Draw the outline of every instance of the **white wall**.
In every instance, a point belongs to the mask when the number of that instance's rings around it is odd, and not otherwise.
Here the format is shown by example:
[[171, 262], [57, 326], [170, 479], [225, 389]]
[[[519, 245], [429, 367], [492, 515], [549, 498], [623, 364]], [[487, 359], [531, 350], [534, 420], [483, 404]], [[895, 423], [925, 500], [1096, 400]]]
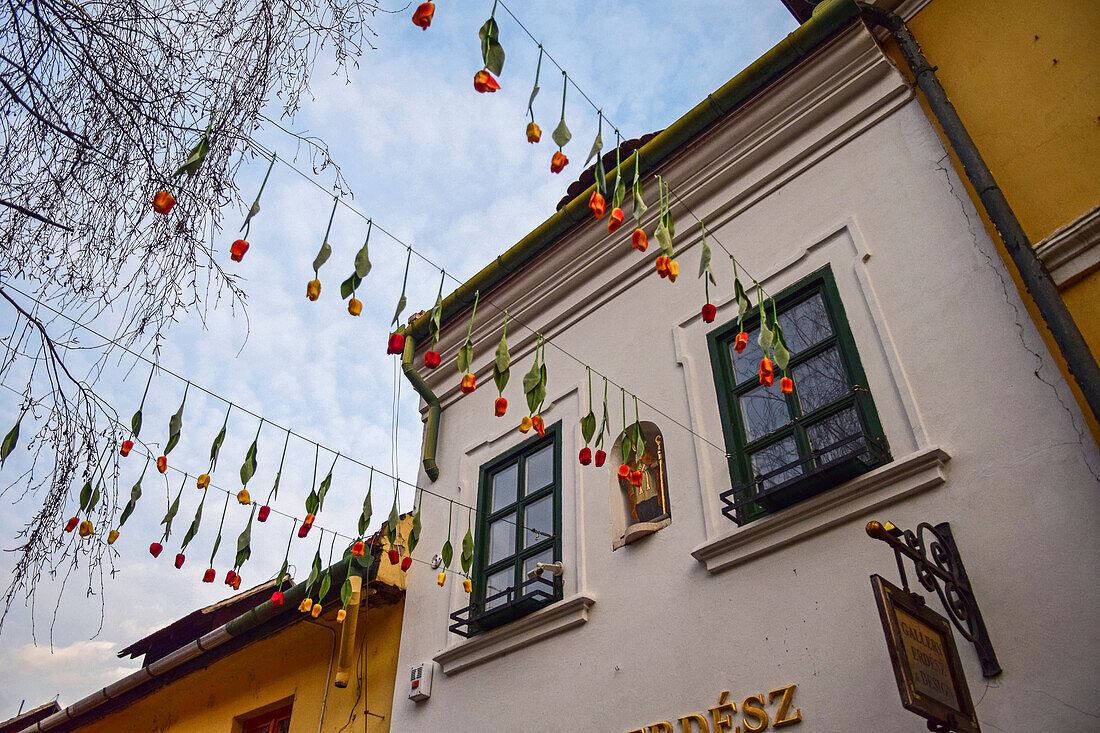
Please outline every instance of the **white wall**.
[[[541, 626], [529, 619], [468, 642], [448, 632], [449, 614], [468, 600], [454, 579], [441, 590], [427, 569], [410, 571], [392, 731], [624, 731], [712, 708], [723, 690], [735, 701], [794, 683], [803, 721], [795, 731], [920, 731], [924, 722], [901, 708], [867, 576], [877, 572], [898, 583], [891, 552], [863, 532], [867, 519], [888, 519], [907, 529], [922, 521], [950, 521], [1005, 673], [986, 685], [972, 646], [955, 635], [983, 730], [1095, 731], [1100, 644], [1095, 611], [1100, 598], [1096, 445], [1081, 434], [1081, 417], [918, 103], [863, 28], [846, 33], [660, 170], [714, 233], [773, 294], [828, 263], [835, 277], [895, 463], [810, 505], [738, 528], [719, 514], [717, 494], [731, 485], [723, 452], [644, 407], [640, 416], [661, 426], [666, 442], [673, 522], [659, 533], [613, 553], [609, 510], [614, 456], [603, 470], [578, 465], [579, 419], [586, 410], [584, 368], [549, 346], [547, 424], [563, 420], [563, 541], [566, 611]], [[653, 273], [654, 243], [644, 257], [629, 248], [629, 225], [610, 237], [602, 220], [580, 227], [488, 299], [514, 316], [509, 332], [513, 358], [509, 416], [494, 418], [491, 360], [501, 321], [483, 297], [476, 330], [478, 391], [460, 396], [453, 358], [466, 323], [451, 323], [441, 342], [445, 366], [425, 376], [444, 402], [437, 456], [442, 474], [431, 490], [475, 505], [479, 466], [526, 438], [514, 429], [525, 408], [521, 385], [534, 346], [525, 322], [719, 447], [723, 440], [700, 305], [698, 225], [676, 206], [681, 279], [671, 285]], [[443, 651], [449, 673], [437, 666], [431, 700], [412, 704], [399, 680], [408, 668]], [[429, 497], [423, 503], [424, 535], [417, 553], [429, 558], [444, 543], [447, 504]], [[729, 262], [712, 241], [719, 286], [710, 290], [720, 324], [735, 317]], [[456, 513], [453, 544], [465, 534], [465, 515]], [[656, 212], [656, 185], [646, 185], [651, 221]]]

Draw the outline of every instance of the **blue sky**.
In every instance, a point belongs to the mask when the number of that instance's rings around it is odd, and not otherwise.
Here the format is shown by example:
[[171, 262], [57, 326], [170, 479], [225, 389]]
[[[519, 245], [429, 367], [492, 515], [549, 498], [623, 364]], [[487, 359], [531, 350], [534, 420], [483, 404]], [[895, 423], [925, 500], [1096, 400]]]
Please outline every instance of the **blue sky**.
[[[543, 143], [529, 146], [524, 136], [526, 106], [534, 76], [538, 48], [502, 9], [497, 14], [507, 58], [497, 94], [476, 94], [471, 77], [481, 66], [477, 32], [493, 4], [440, 1], [432, 28], [423, 32], [408, 21], [413, 9], [374, 19], [374, 45], [345, 76], [321, 62], [292, 129], [324, 138], [354, 191], [352, 205], [463, 281], [548, 218], [582, 167], [596, 129], [596, 114], [571, 87], [566, 117], [574, 138], [565, 150], [572, 162], [559, 177], [550, 174], [551, 134], [561, 110], [561, 74], [544, 60], [535, 112], [544, 133]], [[228, 216], [233, 228], [216, 238], [217, 255], [248, 293], [247, 317], [223, 304], [204, 318], [186, 317], [169, 332], [160, 356], [162, 365], [266, 418], [347, 455], [415, 481], [421, 436], [416, 399], [384, 350], [389, 323], [399, 292], [406, 250], [377, 231], [371, 237], [372, 272], [358, 292], [365, 312], [352, 319], [337, 292], [366, 233], [366, 224], [341, 206], [329, 236], [334, 255], [321, 271], [322, 296], [313, 304], [303, 296], [331, 207], [331, 195], [277, 164], [251, 230], [251, 249], [240, 264], [228, 261], [238, 215]], [[14, 715], [22, 699], [31, 707], [58, 696], [70, 704], [137, 667], [114, 657], [116, 650], [194, 609], [225, 597], [225, 585], [200, 583], [221, 511], [221, 496], [211, 493], [183, 570], [174, 569], [171, 562], [199, 498], [192, 484], [185, 488], [174, 535], [157, 561], [145, 549], [158, 535], [168, 492], [178, 489], [180, 476], [151, 474], [137, 510], [116, 544], [115, 574], [87, 597], [87, 571], [77, 569], [61, 597], [50, 646], [49, 625], [61, 584], [44, 580], [34, 615], [37, 645], [31, 640], [31, 608], [14, 606], [0, 639], [0, 720]], [[793, 30], [796, 24], [778, 0], [666, 2], [512, 2], [513, 11], [628, 138], [663, 129]], [[188, 396], [181, 441], [170, 457], [192, 475], [201, 472], [227, 406], [192, 388]], [[353, 535], [370, 472], [340, 460], [319, 524]], [[277, 573], [291, 525], [274, 515], [253, 531], [253, 556], [242, 572], [245, 587], [262, 582]], [[314, 446], [291, 438], [276, 508], [299, 517], [313, 477]], [[236, 491], [238, 469], [258, 421], [234, 410], [213, 483]], [[98, 388], [123, 416], [134, 412], [148, 371], [125, 362], [105, 373]], [[183, 384], [165, 375], [154, 380], [146, 406], [143, 438], [162, 436], [183, 392]], [[259, 469], [250, 486], [254, 497], [270, 488], [285, 434], [265, 426], [259, 438]], [[433, 304], [440, 274], [413, 257], [406, 316]], [[36, 505], [31, 496], [0, 513], [0, 548], [9, 549]], [[248, 511], [230, 502], [217, 566], [223, 575]], [[258, 138], [305, 172], [311, 168], [289, 137], [271, 128]], [[293, 542], [290, 560], [297, 578], [306, 576], [317, 538]], [[394, 486], [376, 478], [373, 489], [375, 525], [388, 513]], [[257, 161], [244, 167], [239, 182], [250, 200], [267, 166]], [[133, 454], [123, 465], [118, 484], [125, 495], [142, 466]], [[5, 431], [18, 409], [9, 392], [0, 393], [0, 423]], [[396, 450], [392, 444], [395, 386], [400, 388]], [[0, 576], [8, 577], [14, 557], [1, 553]], [[333, 174], [325, 170], [312, 179], [331, 189]], [[411, 490], [400, 492], [401, 509], [411, 508]], [[11, 327], [11, 314], [2, 313], [0, 329]], [[604, 139], [610, 149], [614, 136], [605, 124]], [[322, 451], [321, 473], [333, 458]]]

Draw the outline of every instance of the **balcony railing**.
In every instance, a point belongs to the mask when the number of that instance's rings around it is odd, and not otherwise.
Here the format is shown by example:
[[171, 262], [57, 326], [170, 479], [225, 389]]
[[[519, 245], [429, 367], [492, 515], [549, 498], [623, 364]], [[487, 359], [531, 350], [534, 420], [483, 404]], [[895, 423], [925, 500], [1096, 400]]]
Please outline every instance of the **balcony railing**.
[[469, 605], [450, 614], [450, 618], [455, 622], [449, 627], [450, 631], [465, 638], [469, 638], [477, 634], [504, 624], [528, 614], [561, 598], [562, 594], [562, 582], [560, 576], [539, 576], [528, 580], [517, 586], [513, 586], [488, 596], [481, 603], [473, 602]]

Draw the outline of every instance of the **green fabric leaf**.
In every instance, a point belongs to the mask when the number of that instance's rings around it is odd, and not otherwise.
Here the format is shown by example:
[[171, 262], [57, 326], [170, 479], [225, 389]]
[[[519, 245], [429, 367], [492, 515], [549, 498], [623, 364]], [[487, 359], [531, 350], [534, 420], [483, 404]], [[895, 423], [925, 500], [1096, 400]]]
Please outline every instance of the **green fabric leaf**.
[[226, 434], [226, 426], [224, 422], [219, 433], [215, 439], [211, 447], [210, 457], [211, 467], [212, 472], [216, 466], [216, 464], [222, 443]]
[[622, 459], [620, 463], [627, 463], [629, 459], [631, 451], [633, 447], [633, 440], [625, 426], [621, 436], [620, 450]]
[[177, 411], [170, 419], [169, 428], [170, 433], [168, 441], [164, 451], [164, 455], [168, 455], [171, 451], [179, 442], [182, 423], [182, 419], [187, 395], [187, 391], [185, 388], [185, 394]]
[[100, 488], [100, 483], [97, 483], [88, 503], [87, 510], [90, 513], [98, 503], [101, 495]]
[[313, 262], [313, 268], [316, 274], [320, 267], [324, 265], [331, 255], [331, 247], [326, 240], [321, 246]]
[[766, 321], [766, 316], [762, 314], [759, 330], [758, 343], [766, 355], [774, 340], [773, 332], [768, 327]]
[[595, 157], [599, 155], [603, 148], [602, 132], [598, 132], [584, 164], [586, 168], [591, 160]]
[[187, 546], [197, 533], [201, 522], [203, 506], [205, 497], [205, 492], [204, 496], [197, 507], [195, 515], [192, 522], [184, 536], [180, 552], [184, 552]]
[[743, 317], [746, 312], [751, 308], [751, 303], [739, 279], [735, 279], [734, 287], [735, 291], [735, 298], [738, 304], [739, 316]]
[[318, 550], [313, 560], [310, 573], [307, 581], [306, 590], [307, 597], [312, 595], [312, 588], [320, 576], [321, 572], [321, 559], [319, 550]]
[[464, 374], [468, 372], [472, 361], [473, 351], [473, 344], [468, 338], [459, 350], [457, 357], [457, 366], [460, 372]]
[[493, 377], [499, 392], [503, 392], [506, 386], [510, 376], [510, 356], [506, 341], [506, 334], [502, 333], [501, 339], [496, 350], [494, 364]]
[[529, 107], [529, 111], [533, 105], [533, 103], [540, 90], [540, 88], [537, 84], [533, 87], [529, 100], [528, 109]]
[[234, 563], [234, 567], [238, 569], [250, 558], [251, 552], [250, 543], [253, 518], [254, 514], [250, 517], [245, 527], [242, 531], [238, 538], [236, 555]]
[[413, 519], [412, 525], [407, 542], [409, 555], [411, 556], [419, 542], [422, 530], [420, 508], [418, 507]]
[[485, 67], [497, 75], [501, 74], [505, 58], [505, 53], [499, 42], [499, 28], [494, 18], [490, 17], [483, 25], [479, 31], [479, 37], [481, 41], [481, 49]]
[[387, 520], [387, 537], [392, 548], [396, 545], [397, 529], [400, 519], [395, 496], [395, 500], [391, 508], [391, 511]]
[[468, 574], [472, 565], [474, 550], [474, 540], [470, 527], [462, 540], [462, 549], [460, 557], [460, 562], [464, 573]]
[[664, 254], [670, 258], [674, 258], [674, 252], [672, 244], [672, 235], [663, 219], [659, 222], [654, 235]]
[[369, 488], [363, 503], [363, 508], [358, 523], [358, 532], [360, 536], [364, 536], [369, 526], [372, 513], [372, 506], [371, 489]]
[[340, 596], [342, 608], [346, 609], [347, 606], [352, 594], [352, 587], [349, 576], [345, 580], [341, 587]]
[[342, 282], [340, 287], [341, 299], [347, 299], [358, 288], [361, 283], [362, 279], [357, 273], [353, 273], [346, 280]]
[[321, 482], [318, 492], [318, 511], [323, 510], [323, 502], [331, 484], [332, 476], [332, 468]]
[[583, 438], [586, 445], [591, 441], [596, 429], [596, 418], [593, 412], [591, 411], [582, 418], [580, 424]]
[[403, 292], [398, 302], [393, 318], [391, 322], [391, 326], [397, 324], [399, 321], [400, 316], [406, 305], [407, 300], [405, 295]]
[[139, 478], [132, 488], [130, 498], [124, 509], [120, 518], [118, 526], [121, 527], [126, 521], [132, 513], [142, 493], [141, 488], [141, 478]]
[[92, 491], [92, 481], [88, 480], [81, 489], [79, 496], [80, 502], [79, 509], [79, 513], [85, 513]]
[[311, 490], [311, 491], [305, 502], [306, 513], [316, 515], [318, 508], [318, 497], [316, 491]]
[[441, 556], [443, 561], [443, 565], [445, 568], [449, 568], [453, 555], [453, 548], [450, 539], [448, 538], [441, 551]]
[[442, 306], [442, 291], [441, 288], [432, 311], [429, 323], [433, 344], [438, 341], [441, 328]]
[[363, 246], [356, 255], [354, 262], [355, 274], [360, 280], [368, 276], [372, 266], [369, 260], [368, 245], [366, 241]]
[[16, 423], [6, 435], [0, 447], [0, 468], [6, 459], [14, 449], [17, 443], [22, 415]]
[[571, 139], [571, 134], [563, 116], [552, 135], [553, 141], [557, 144], [559, 148], [564, 147]]
[[716, 284], [715, 278], [711, 266], [712, 253], [710, 248], [705, 239], [704, 235], [700, 260], [699, 273], [698, 277], [703, 277], [705, 273], [712, 284]]
[[247, 452], [246, 457], [240, 469], [240, 477], [243, 485], [246, 487], [248, 482], [253, 476], [257, 467], [257, 442], [254, 440]]
[[142, 410], [138, 409], [134, 414], [131, 421], [132, 430], [134, 437], [138, 437], [139, 435], [142, 424]]
[[213, 118], [211, 118], [211, 121], [199, 142], [193, 147], [184, 163], [174, 172], [174, 177], [178, 177], [183, 174], [186, 173], [189, 178], [195, 175], [200, 167], [208, 152], [210, 147], [209, 136]]
[[620, 208], [625, 198], [626, 190], [625, 182], [622, 180], [621, 176], [617, 171], [614, 187], [614, 191], [612, 201], [612, 208]]
[[502, 393], [506, 387], [510, 377], [510, 371], [508, 368], [501, 371], [498, 364], [494, 362], [493, 371], [493, 378], [499, 393]]
[[167, 539], [170, 534], [172, 523], [179, 507], [180, 497], [182, 493], [183, 486], [182, 483], [180, 489], [166, 514], [160, 523], [165, 526], [164, 538]]
[[782, 334], [781, 328], [777, 321], [774, 331], [774, 361], [776, 366], [781, 370], [786, 370], [790, 357], [790, 353], [785, 344], [785, 340]]
[[331, 572], [326, 571], [322, 578], [318, 595], [318, 600], [319, 602], [326, 597], [331, 587]]
[[255, 216], [260, 212], [260, 208], [259, 199], [257, 198], [253, 203], [250, 208], [245, 220], [242, 229], [247, 226], [251, 219]]

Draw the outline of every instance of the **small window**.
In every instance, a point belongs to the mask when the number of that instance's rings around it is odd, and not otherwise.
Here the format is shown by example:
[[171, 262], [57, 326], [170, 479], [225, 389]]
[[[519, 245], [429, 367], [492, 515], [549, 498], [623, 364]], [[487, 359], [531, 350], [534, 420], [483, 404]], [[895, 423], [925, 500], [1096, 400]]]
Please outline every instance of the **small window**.
[[[831, 271], [826, 267], [776, 296], [774, 312], [767, 307], [768, 324], [773, 326], [776, 314], [790, 354], [787, 375], [795, 381], [792, 394], [783, 394], [779, 388], [781, 375], [777, 373], [774, 387], [760, 385], [757, 370], [764, 353], [757, 342], [760, 324], [759, 310], [750, 311], [740, 325], [736, 319], [708, 335], [733, 487], [722, 495], [725, 515], [740, 525], [825, 490], [889, 460], [888, 449]], [[740, 354], [734, 349], [736, 336], [742, 328], [748, 334], [748, 345]]]
[[242, 733], [288, 733], [290, 725], [291, 712], [292, 708], [289, 705], [246, 720], [242, 724]]
[[562, 598], [561, 579], [548, 573], [533, 579], [527, 576], [540, 563], [551, 563], [561, 560], [561, 488], [560, 427], [560, 422], [546, 429], [546, 436], [536, 436], [482, 467], [479, 494], [479, 509], [475, 558], [471, 631], [490, 629]]

